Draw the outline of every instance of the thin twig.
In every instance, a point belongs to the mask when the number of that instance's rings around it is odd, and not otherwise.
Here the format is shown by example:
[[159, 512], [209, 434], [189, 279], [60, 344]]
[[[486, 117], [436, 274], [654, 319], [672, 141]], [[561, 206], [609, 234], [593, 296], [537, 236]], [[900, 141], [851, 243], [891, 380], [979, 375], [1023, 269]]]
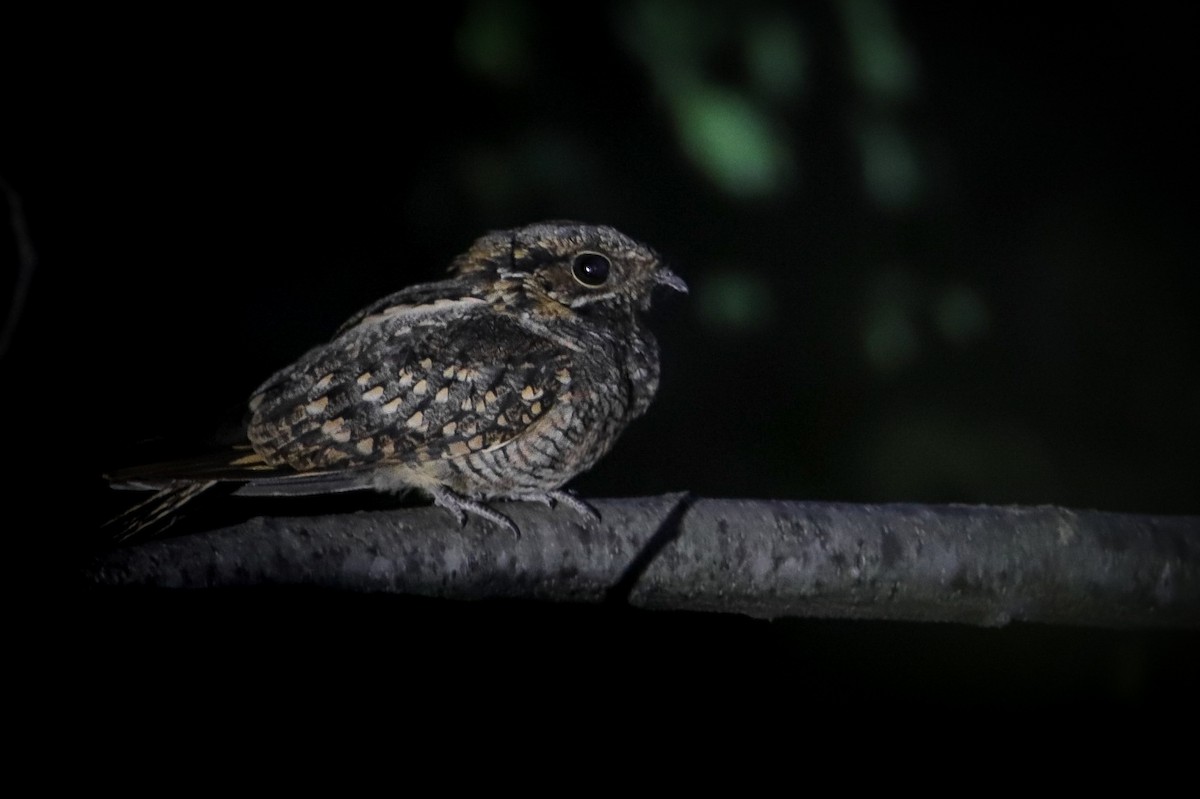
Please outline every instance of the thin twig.
[[36, 265], [36, 255], [25, 219], [21, 198], [14, 188], [0, 175], [0, 186], [3, 190], [9, 207], [9, 217], [16, 245], [18, 269], [8, 315], [0, 334], [0, 358], [4, 357], [8, 351], [14, 336], [16, 327], [22, 314]]

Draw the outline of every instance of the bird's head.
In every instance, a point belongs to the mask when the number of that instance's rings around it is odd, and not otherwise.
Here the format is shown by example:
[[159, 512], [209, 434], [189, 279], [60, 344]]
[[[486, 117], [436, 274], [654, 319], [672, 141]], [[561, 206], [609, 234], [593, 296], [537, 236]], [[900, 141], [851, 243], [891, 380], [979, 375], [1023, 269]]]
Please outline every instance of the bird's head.
[[478, 239], [469, 250], [454, 261], [450, 271], [465, 276], [482, 271], [500, 278], [520, 279], [553, 300], [578, 311], [596, 303], [648, 308], [654, 288], [660, 284], [682, 292], [689, 290], [683, 280], [667, 268], [654, 250], [610, 227], [569, 221], [548, 221], [504, 231], [494, 231]]

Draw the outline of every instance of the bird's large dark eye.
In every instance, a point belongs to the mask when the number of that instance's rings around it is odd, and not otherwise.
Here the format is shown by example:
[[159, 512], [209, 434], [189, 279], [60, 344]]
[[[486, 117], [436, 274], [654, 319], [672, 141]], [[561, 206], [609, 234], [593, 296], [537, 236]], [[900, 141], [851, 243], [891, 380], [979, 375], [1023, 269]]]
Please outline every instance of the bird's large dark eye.
[[574, 259], [572, 268], [574, 277], [581, 283], [590, 287], [597, 287], [602, 285], [608, 280], [610, 273], [610, 262], [608, 258], [598, 253], [590, 252], [586, 252], [578, 254]]

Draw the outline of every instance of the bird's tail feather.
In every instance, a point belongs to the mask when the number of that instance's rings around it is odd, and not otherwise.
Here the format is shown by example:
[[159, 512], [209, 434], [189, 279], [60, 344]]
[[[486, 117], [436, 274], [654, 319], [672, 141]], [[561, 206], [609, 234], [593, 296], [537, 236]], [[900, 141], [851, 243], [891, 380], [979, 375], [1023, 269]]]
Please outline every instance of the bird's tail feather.
[[249, 481], [265, 474], [277, 473], [279, 468], [266, 463], [262, 457], [250, 449], [249, 444], [188, 459], [138, 465], [131, 468], [120, 469], [104, 476], [116, 488], [130, 488], [140, 490], [167, 487], [178, 481], [195, 482], [204, 480], [221, 481]]
[[173, 483], [159, 489], [146, 499], [132, 506], [104, 524], [101, 529], [111, 529], [113, 540], [119, 542], [124, 541], [136, 535], [165, 530], [176, 519], [175, 514], [182, 506], [213, 486], [217, 480]]
[[326, 471], [298, 472], [288, 468], [268, 464], [247, 446], [196, 458], [144, 465], [117, 471], [104, 475], [114, 489], [153, 491], [148, 498], [137, 503], [103, 525], [102, 529], [111, 530], [114, 541], [125, 541], [134, 536], [154, 535], [163, 531], [176, 520], [176, 510], [217, 484], [230, 485], [230, 494], [250, 497], [319, 495], [365, 489], [369, 484], [358, 470], [347, 469]]
[[259, 475], [274, 471], [246, 445], [189, 459], [146, 464], [115, 471], [104, 476], [115, 489], [152, 491], [150, 496], [128, 508], [101, 526], [103, 530], [111, 532], [112, 541], [121, 542], [136, 536], [146, 536], [163, 532], [176, 521], [179, 509], [218, 483], [248, 481]]

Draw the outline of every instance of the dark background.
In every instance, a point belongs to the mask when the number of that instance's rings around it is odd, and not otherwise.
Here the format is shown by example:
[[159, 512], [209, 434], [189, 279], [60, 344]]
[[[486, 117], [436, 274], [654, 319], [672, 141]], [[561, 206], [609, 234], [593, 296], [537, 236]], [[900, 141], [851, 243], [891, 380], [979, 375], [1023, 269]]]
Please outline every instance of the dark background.
[[[663, 351], [663, 383], [657, 402], [595, 470], [574, 483], [585, 496], [650, 494], [685, 489], [704, 495], [827, 500], [1053, 504], [1113, 511], [1197, 514], [1200, 481], [1194, 223], [1195, 77], [1192, 28], [1174, 4], [945, 4], [898, 2], [697, 4], [644, 0], [582, 10], [515, 1], [438, 4], [415, 19], [325, 13], [254, 16], [242, 11], [99, 13], [66, 21], [14, 20], [3, 30], [15, 87], [0, 173], [20, 195], [39, 262], [3, 370], [32, 484], [67, 460], [101, 517], [120, 505], [94, 476], [166, 441], [203, 439], [235, 419], [258, 382], [327, 336], [358, 307], [409, 283], [433, 279], [480, 233], [552, 217], [608, 223], [657, 247], [693, 288], [687, 298], [666, 297], [653, 314]], [[674, 665], [716, 662], [821, 678], [901, 697], [1108, 704], [1145, 708], [1180, 686], [1196, 661], [1194, 635], [1027, 628], [987, 631], [948, 627], [779, 622], [524, 607], [479, 608], [304, 597], [255, 599], [270, 626], [289, 630], [298, 616], [357, 619], [426, 630], [426, 650], [456, 637], [447, 659], [470, 649], [541, 654], [561, 638], [581, 660], [624, 659], [635, 647]], [[196, 623], [242, 602], [174, 598], [171, 611]], [[95, 596], [136, 620], [147, 604]]]

